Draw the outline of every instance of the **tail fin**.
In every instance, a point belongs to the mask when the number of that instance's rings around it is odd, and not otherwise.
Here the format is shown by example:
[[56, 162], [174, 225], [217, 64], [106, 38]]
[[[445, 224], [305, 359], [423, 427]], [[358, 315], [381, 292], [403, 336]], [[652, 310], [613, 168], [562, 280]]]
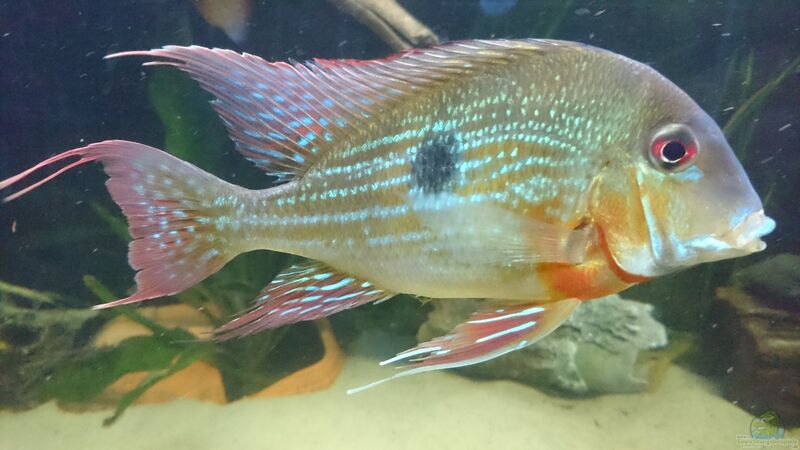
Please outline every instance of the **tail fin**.
[[38, 170], [68, 160], [79, 158], [45, 178], [3, 199], [5, 203], [38, 187], [71, 168], [93, 161], [100, 161], [109, 177], [107, 188], [128, 219], [130, 233], [134, 239], [129, 246], [129, 264], [138, 272], [136, 276], [137, 291], [129, 297], [100, 305], [94, 308], [111, 307], [178, 293], [194, 285], [217, 271], [237, 254], [230, 246], [231, 239], [216, 228], [217, 220], [239, 206], [246, 190], [223, 181], [158, 149], [129, 141], [105, 141], [65, 152], [50, 158], [22, 173], [0, 182], [0, 190], [11, 187]]

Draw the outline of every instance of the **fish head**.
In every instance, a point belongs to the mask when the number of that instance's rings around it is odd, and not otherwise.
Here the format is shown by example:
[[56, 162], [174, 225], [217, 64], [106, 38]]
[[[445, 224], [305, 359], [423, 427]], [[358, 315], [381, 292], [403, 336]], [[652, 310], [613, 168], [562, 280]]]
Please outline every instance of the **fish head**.
[[775, 222], [764, 214], [762, 202], [717, 124], [686, 94], [661, 76], [649, 89], [649, 98], [640, 117], [639, 133], [632, 133], [625, 145], [623, 161], [609, 165], [609, 173], [600, 180], [599, 197], [593, 201], [597, 210], [611, 204], [611, 211], [604, 211], [598, 224], [605, 235], [608, 250], [618, 266], [627, 273], [645, 277], [659, 276], [701, 263], [742, 256], [763, 250], [766, 246], [761, 238], [775, 228]]

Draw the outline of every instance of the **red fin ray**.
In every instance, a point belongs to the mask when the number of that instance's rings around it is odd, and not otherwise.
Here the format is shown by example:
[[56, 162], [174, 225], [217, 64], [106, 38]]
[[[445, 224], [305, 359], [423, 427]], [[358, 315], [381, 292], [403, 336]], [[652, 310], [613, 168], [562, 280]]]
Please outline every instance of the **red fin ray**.
[[280, 273], [260, 294], [253, 306], [231, 321], [214, 331], [216, 339], [221, 340], [242, 337], [267, 329], [275, 328], [300, 321], [314, 320], [371, 302], [386, 299], [394, 295], [366, 281], [340, 273], [321, 263], [312, 261], [292, 266]]
[[580, 301], [576, 299], [566, 299], [557, 302], [539, 305], [518, 305], [482, 310], [472, 315], [467, 322], [459, 324], [450, 334], [432, 339], [382, 362], [381, 366], [401, 361], [410, 362], [403, 371], [391, 377], [374, 382], [362, 387], [349, 390], [348, 393], [355, 393], [396, 378], [434, 370], [461, 367], [485, 361], [532, 344], [546, 336], [566, 320]]
[[9, 187], [21, 181], [40, 169], [71, 158], [78, 157], [79, 159], [61, 168], [52, 174], [2, 199], [3, 203], [11, 201], [35, 189], [57, 177], [63, 173], [73, 168], [97, 159], [91, 155], [87, 155], [81, 152], [82, 149], [75, 149], [54, 156], [18, 174], [0, 182], [0, 191]]

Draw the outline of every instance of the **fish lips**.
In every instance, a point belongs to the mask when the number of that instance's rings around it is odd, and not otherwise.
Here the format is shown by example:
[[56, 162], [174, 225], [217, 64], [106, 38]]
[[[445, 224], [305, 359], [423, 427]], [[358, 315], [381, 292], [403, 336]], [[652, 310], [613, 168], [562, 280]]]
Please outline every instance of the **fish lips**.
[[678, 264], [685, 266], [743, 256], [764, 250], [767, 244], [760, 238], [774, 231], [776, 225], [775, 221], [765, 215], [763, 209], [747, 215], [724, 234], [695, 237], [687, 241], [678, 241], [672, 240], [673, 254]]

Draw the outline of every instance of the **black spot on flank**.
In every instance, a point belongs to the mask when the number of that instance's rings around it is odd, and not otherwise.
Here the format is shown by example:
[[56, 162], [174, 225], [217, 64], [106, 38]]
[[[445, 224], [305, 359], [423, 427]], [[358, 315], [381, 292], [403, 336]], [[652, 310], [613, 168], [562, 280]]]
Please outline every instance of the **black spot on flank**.
[[414, 185], [426, 193], [438, 193], [445, 189], [456, 173], [456, 166], [460, 144], [452, 134], [441, 134], [425, 140], [421, 144], [412, 163], [412, 174]]

